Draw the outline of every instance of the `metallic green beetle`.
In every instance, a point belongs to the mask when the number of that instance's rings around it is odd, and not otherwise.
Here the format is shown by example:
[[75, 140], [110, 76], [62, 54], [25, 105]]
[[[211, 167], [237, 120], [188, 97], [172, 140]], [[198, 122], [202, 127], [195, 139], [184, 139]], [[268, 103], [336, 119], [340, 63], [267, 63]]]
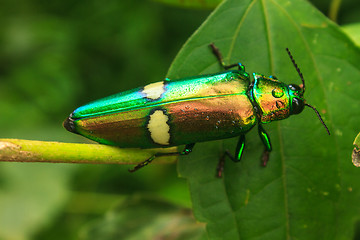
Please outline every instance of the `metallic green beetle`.
[[[158, 153], [138, 165], [130, 171], [134, 171], [146, 165], [158, 156], [171, 155], [184, 155], [190, 153], [196, 142], [201, 142], [240, 136], [236, 149], [234, 158], [229, 152], [224, 153], [235, 161], [240, 161], [245, 143], [245, 134], [257, 124], [260, 138], [264, 144], [263, 162], [265, 166], [269, 157], [269, 153], [272, 149], [270, 139], [268, 135], [263, 128], [261, 124], [287, 118], [291, 115], [301, 113], [306, 105], [314, 110], [330, 135], [329, 131], [317, 110], [305, 102], [303, 95], [305, 91], [305, 83], [301, 73], [287, 48], [288, 53], [302, 81], [302, 87], [292, 84], [288, 85], [271, 76], [269, 77], [254, 73], [252, 83], [244, 66], [239, 63], [225, 66], [222, 56], [214, 44], [209, 44], [222, 67], [227, 71], [211, 74], [184, 78], [170, 81], [169, 79], [142, 87], [116, 94], [87, 104], [76, 109], [64, 122], [64, 127], [71, 132], [76, 133], [103, 144], [134, 148], [150, 148], [186, 145], [182, 152], [166, 153]], [[237, 66], [239, 70], [226, 70]]]

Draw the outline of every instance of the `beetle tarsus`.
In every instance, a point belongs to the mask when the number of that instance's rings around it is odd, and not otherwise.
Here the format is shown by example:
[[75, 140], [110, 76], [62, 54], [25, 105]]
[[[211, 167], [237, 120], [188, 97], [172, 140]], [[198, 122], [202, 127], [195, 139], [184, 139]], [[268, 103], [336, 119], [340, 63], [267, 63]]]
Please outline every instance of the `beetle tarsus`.
[[223, 57], [220, 51], [215, 45], [216, 44], [212, 43], [208, 46], [210, 46], [214, 55], [215, 55], [218, 60], [218, 61], [222, 68], [226, 69], [225, 70], [235, 67], [238, 67], [240, 71], [241, 70], [245, 71], [245, 67], [240, 63], [230, 64], [231, 65], [226, 65], [223, 59]]
[[216, 44], [212, 43], [208, 46], [210, 46], [214, 55], [215, 55], [219, 62], [221, 66], [221, 67], [225, 68], [225, 63], [224, 63], [222, 55], [220, 51], [215, 45]]
[[266, 148], [263, 152], [261, 159], [262, 163], [261, 161], [262, 164], [260, 164], [264, 167], [268, 166], [267, 165], [268, 160], [269, 161], [270, 154], [270, 150], [269, 152]]
[[195, 144], [196, 143], [192, 143], [186, 145], [183, 151], [179, 152], [163, 153], [157, 153], [155, 154], [151, 157], [135, 166], [134, 168], [130, 169], [127, 170], [132, 173], [147, 165], [152, 162], [155, 158], [162, 156], [166, 156], [181, 155], [187, 155], [191, 153], [193, 148]]
[[132, 173], [147, 165], [153, 161], [157, 156], [157, 154], [154, 155], [146, 160], [140, 163], [133, 168], [132, 169], [128, 169], [128, 171]]
[[216, 170], [216, 177], [218, 178], [222, 178], [223, 173], [224, 169], [225, 159], [225, 153], [219, 160]]
[[218, 178], [222, 178], [224, 170], [225, 160], [226, 156], [228, 157], [235, 162], [239, 162], [237, 161], [236, 161], [234, 156], [232, 156], [230, 152], [228, 151], [230, 150], [225, 150], [223, 154], [219, 159], [219, 160], [216, 170], [216, 177]]

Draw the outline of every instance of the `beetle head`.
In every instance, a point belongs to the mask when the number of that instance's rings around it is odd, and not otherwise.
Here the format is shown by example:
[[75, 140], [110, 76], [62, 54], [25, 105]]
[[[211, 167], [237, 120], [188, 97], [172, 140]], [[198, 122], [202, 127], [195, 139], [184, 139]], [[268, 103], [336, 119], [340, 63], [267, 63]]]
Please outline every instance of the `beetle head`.
[[295, 84], [291, 84], [287, 86], [289, 92], [290, 102], [290, 113], [291, 115], [298, 114], [302, 112], [305, 106], [305, 99], [303, 99], [304, 89], [299, 86]]
[[290, 114], [298, 114], [302, 112], [305, 106], [312, 108], [317, 115], [322, 124], [325, 128], [328, 134], [330, 135], [330, 132], [328, 128], [322, 118], [320, 114], [315, 107], [307, 103], [303, 97], [303, 96], [305, 92], [305, 81], [302, 74], [293, 57], [288, 48], [286, 48], [286, 50], [292, 62], [302, 81], [302, 85], [301, 86], [294, 84], [292, 84], [288, 85], [288, 87], [290, 98], [290, 110]]

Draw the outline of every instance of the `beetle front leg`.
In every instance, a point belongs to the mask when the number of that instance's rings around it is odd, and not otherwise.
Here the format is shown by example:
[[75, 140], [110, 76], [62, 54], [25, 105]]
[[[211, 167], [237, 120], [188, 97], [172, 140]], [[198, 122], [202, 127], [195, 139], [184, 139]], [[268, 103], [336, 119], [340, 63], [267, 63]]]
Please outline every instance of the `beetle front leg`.
[[193, 148], [195, 144], [196, 143], [190, 143], [192, 144], [187, 144], [182, 152], [163, 153], [157, 153], [152, 156], [146, 160], [142, 162], [137, 165], [132, 169], [128, 169], [129, 172], [134, 172], [147, 165], [153, 161], [156, 157], [165, 156], [182, 155], [187, 155], [191, 153]]
[[265, 166], [266, 166], [269, 159], [269, 155], [272, 150], [272, 148], [270, 138], [269, 136], [264, 129], [261, 124], [258, 124], [258, 132], [261, 139], [265, 147], [264, 151], [262, 155], [262, 165]]

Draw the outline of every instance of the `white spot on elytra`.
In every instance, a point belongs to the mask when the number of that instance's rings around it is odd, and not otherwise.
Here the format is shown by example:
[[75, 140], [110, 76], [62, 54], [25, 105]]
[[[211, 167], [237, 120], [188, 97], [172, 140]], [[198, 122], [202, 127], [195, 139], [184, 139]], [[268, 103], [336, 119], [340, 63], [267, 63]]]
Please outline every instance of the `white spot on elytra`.
[[169, 119], [167, 115], [165, 115], [163, 111], [159, 110], [155, 110], [154, 113], [150, 115], [150, 119], [148, 124], [147, 127], [150, 133], [152, 140], [156, 143], [163, 145], [169, 145], [170, 135], [169, 131], [170, 127], [167, 123], [168, 119]]
[[164, 92], [165, 92], [164, 83], [165, 82], [157, 82], [145, 86], [142, 92], [144, 95], [145, 93], [145, 97], [154, 100], [159, 99]]

